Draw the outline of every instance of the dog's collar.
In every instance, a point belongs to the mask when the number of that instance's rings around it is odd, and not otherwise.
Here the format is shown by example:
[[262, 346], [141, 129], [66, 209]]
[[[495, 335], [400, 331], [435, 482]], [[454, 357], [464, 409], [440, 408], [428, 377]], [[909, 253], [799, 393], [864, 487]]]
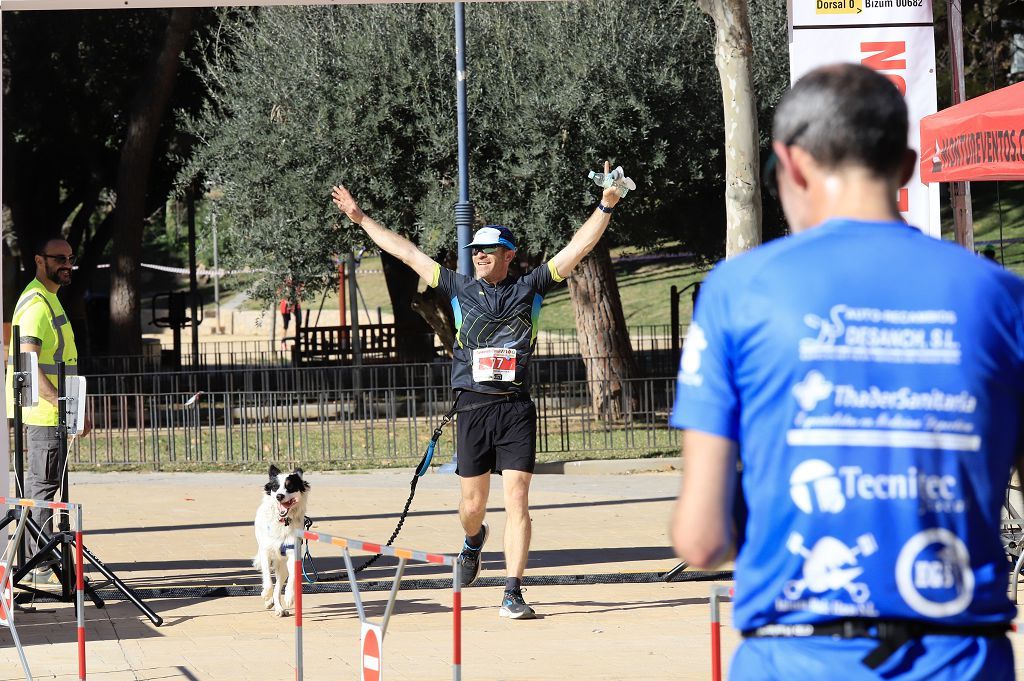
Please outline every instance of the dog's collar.
[[290, 525], [291, 520], [288, 516], [288, 511], [286, 510], [283, 514], [279, 513], [278, 522], [283, 524], [286, 526]]

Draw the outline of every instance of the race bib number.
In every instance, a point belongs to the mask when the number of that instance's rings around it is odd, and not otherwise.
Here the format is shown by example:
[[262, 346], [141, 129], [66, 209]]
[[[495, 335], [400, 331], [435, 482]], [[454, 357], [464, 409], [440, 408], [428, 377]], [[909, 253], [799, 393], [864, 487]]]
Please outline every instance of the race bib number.
[[510, 382], [515, 379], [516, 369], [516, 351], [512, 348], [481, 348], [473, 350], [473, 381], [478, 382]]

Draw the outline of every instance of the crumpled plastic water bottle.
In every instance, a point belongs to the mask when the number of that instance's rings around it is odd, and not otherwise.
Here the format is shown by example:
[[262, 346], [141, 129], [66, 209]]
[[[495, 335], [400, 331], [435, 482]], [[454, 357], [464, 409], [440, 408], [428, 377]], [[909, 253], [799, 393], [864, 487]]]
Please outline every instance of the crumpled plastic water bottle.
[[636, 186], [635, 182], [626, 176], [622, 167], [618, 166], [609, 173], [598, 173], [590, 170], [588, 177], [594, 181], [596, 185], [604, 188], [608, 188], [614, 186], [619, 189], [620, 196], [625, 197], [629, 191], [635, 190]]

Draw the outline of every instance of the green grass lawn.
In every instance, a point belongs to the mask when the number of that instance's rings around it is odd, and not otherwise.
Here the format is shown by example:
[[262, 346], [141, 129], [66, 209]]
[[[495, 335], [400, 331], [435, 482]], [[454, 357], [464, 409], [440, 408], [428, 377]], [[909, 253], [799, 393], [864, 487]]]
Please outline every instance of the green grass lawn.
[[[615, 268], [627, 324], [632, 325], [667, 325], [671, 286], [684, 287], [695, 281], [702, 280], [707, 273], [690, 263], [678, 260], [659, 263], [622, 262]], [[378, 306], [385, 315], [390, 315], [392, 310], [379, 256], [365, 256], [359, 268], [358, 278], [362, 295], [359, 308], [368, 307], [371, 320], [376, 323]], [[547, 331], [575, 329], [575, 319], [567, 287], [559, 286], [547, 296], [541, 316], [541, 329]], [[680, 307], [681, 319], [684, 324], [688, 323], [691, 314], [688, 293]], [[337, 292], [330, 292], [322, 305], [325, 310], [337, 310]], [[311, 320], [315, 318], [322, 299], [318, 296], [315, 300], [307, 301], [307, 308], [311, 313]], [[256, 301], [246, 301], [242, 309], [263, 309]], [[613, 255], [635, 253], [629, 249], [618, 249]]]
[[[695, 281], [702, 281], [708, 272], [694, 265], [677, 261], [667, 261], [662, 263], [639, 265], [621, 262], [616, 265], [616, 272], [626, 320], [629, 325], [669, 324], [670, 287], [674, 285], [681, 289]], [[971, 184], [975, 242], [999, 241], [1001, 223], [1004, 242], [1002, 250], [1005, 265], [1019, 275], [1024, 276], [1024, 241], [1005, 244], [1005, 240], [1024, 239], [1024, 182], [1003, 182], [998, 184], [990, 182], [978, 182]], [[567, 288], [558, 288], [548, 296], [541, 317], [541, 327], [546, 330], [571, 328], [575, 325], [570, 297]], [[947, 192], [943, 192], [942, 207], [943, 238], [952, 238], [953, 220]], [[685, 325], [689, 323], [692, 312], [688, 294], [684, 294], [680, 307], [681, 322]], [[995, 244], [998, 259], [1000, 255], [999, 245]]]
[[[998, 241], [1000, 237], [1000, 224], [1002, 227], [1003, 240], [1024, 238], [1024, 182], [976, 182], [971, 185], [975, 241]], [[1003, 244], [1002, 255], [1005, 266], [1019, 275], [1024, 275], [1024, 242]], [[953, 220], [948, 200], [944, 195], [942, 221], [944, 238], [952, 238]], [[999, 243], [995, 244], [997, 258], [1001, 257]]]
[[[626, 322], [630, 326], [655, 325], [668, 325], [670, 321], [670, 291], [673, 284], [680, 290], [696, 281], [702, 281], [707, 274], [706, 270], [688, 262], [677, 260], [668, 260], [660, 263], [639, 263], [621, 262], [616, 267], [616, 276]], [[574, 314], [568, 288], [563, 286], [554, 290], [546, 297], [540, 320], [541, 329], [547, 331], [575, 328]], [[682, 296], [680, 307], [680, 319], [683, 325], [688, 325], [692, 313], [689, 291]]]
[[[413, 429], [410, 424], [376, 426], [354, 423], [325, 427], [306, 422], [268, 424], [262, 431], [233, 429], [230, 434], [222, 428], [216, 430], [163, 432], [155, 436], [138, 431], [96, 431], [90, 438], [75, 443], [75, 469], [249, 470], [260, 469], [267, 460], [301, 463], [313, 469], [356, 469], [372, 467], [408, 467], [418, 462], [432, 426], [423, 420]], [[580, 424], [566, 432], [540, 438], [538, 460], [542, 462], [600, 457], [617, 458], [676, 455], [678, 449], [677, 434], [664, 426], [632, 430], [596, 423]], [[685, 287], [706, 277], [707, 271], [681, 259], [652, 263], [620, 260], [615, 267], [626, 320], [630, 326], [669, 324], [670, 286]], [[976, 242], [998, 241], [1002, 230], [1004, 264], [1019, 275], [1024, 275], [1024, 182], [1008, 183], [974, 183], [971, 188]], [[559, 286], [547, 298], [540, 323], [543, 330], [574, 329], [575, 323], [568, 288]], [[363, 258], [360, 280], [367, 307], [391, 310], [378, 256]], [[945, 191], [942, 206], [943, 238], [951, 238], [952, 217]], [[448, 462], [451, 455], [451, 440], [446, 438], [434, 463]], [[684, 295], [680, 308], [682, 324], [689, 324], [691, 311], [688, 293]], [[323, 307], [336, 310], [336, 295], [329, 296]], [[320, 299], [307, 304], [315, 315]], [[1004, 243], [1014, 239], [1023, 239], [1018, 243]]]
[[[310, 470], [354, 470], [372, 468], [407, 468], [419, 463], [435, 424], [425, 419], [416, 419], [415, 429], [409, 420], [398, 423], [358, 421], [324, 424], [313, 421], [270, 421], [259, 427], [209, 427], [167, 430], [131, 430], [97, 429], [88, 438], [75, 441], [70, 457], [74, 470], [249, 471], [262, 470], [268, 461], [289, 465], [300, 465]], [[578, 421], [573, 428], [546, 430], [542, 422], [538, 436], [538, 462], [572, 461], [596, 458], [614, 459], [677, 456], [679, 449], [678, 432], [668, 428], [667, 424], [630, 429], [620, 425]], [[447, 431], [439, 443], [433, 462], [435, 466], [449, 462], [453, 449], [452, 433]]]
[[[670, 288], [674, 285], [681, 289], [706, 277], [707, 270], [682, 260], [668, 260], [657, 263], [639, 263], [620, 259], [615, 268], [626, 321], [630, 326], [651, 325], [667, 325], [669, 321]], [[1003, 240], [1024, 239], [1024, 182], [979, 182], [971, 184], [975, 241], [999, 241], [1001, 221]], [[372, 321], [376, 322], [378, 306], [386, 316], [391, 314], [391, 307], [379, 256], [365, 255], [360, 266], [359, 285]], [[541, 330], [552, 331], [575, 328], [575, 320], [567, 287], [558, 287], [548, 295], [541, 316]], [[1024, 241], [1017, 243], [1003, 243], [1002, 254], [1006, 267], [1024, 276]], [[952, 239], [953, 220], [947, 191], [943, 190], [941, 203], [943, 238]], [[222, 301], [245, 288], [248, 282], [245, 276], [222, 282]], [[689, 294], [684, 294], [680, 307], [681, 323], [689, 324], [691, 312]], [[324, 310], [337, 310], [337, 291], [331, 291], [323, 302]], [[321, 295], [305, 303], [314, 320], [321, 304]], [[265, 305], [257, 301], [249, 300], [242, 304], [242, 309], [264, 309]], [[613, 256], [636, 253], [633, 249], [621, 248], [613, 251]], [[212, 299], [212, 285], [203, 286], [205, 298]], [[1001, 251], [996, 244], [997, 258]]]

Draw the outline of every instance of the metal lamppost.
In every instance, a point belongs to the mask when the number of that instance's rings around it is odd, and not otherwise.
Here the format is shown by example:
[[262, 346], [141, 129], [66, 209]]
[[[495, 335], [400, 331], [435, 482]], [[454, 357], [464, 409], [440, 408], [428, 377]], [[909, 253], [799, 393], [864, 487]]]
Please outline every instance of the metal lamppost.
[[219, 289], [219, 276], [220, 278], [218, 251], [217, 226], [217, 215], [215, 210], [211, 212], [212, 228], [213, 250], [214, 286], [214, 294], [216, 314], [216, 326], [215, 333], [223, 333], [223, 328], [221, 324], [221, 315]]
[[459, 200], [455, 207], [455, 219], [457, 231], [458, 255], [458, 273], [472, 275], [473, 271], [471, 253], [465, 247], [471, 240], [471, 229], [474, 218], [474, 208], [469, 198], [468, 140], [467, 119], [466, 84], [467, 79], [465, 45], [465, 11], [463, 2], [455, 2], [456, 66], [458, 149]]

